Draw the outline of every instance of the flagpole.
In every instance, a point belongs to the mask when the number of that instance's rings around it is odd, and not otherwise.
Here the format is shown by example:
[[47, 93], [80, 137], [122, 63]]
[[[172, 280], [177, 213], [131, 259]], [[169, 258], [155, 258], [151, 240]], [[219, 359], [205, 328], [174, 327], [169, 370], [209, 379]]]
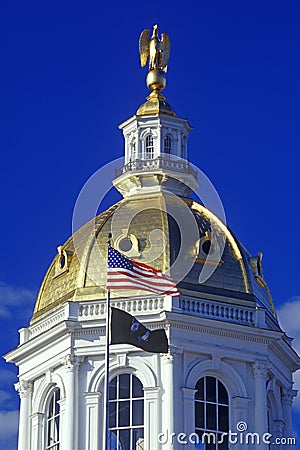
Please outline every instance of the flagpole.
[[[104, 408], [103, 415], [104, 413], [103, 422], [103, 450], [108, 450], [108, 439], [109, 417], [109, 354], [110, 332], [110, 289], [107, 288], [106, 293], [106, 334], [105, 357], [105, 365], [104, 388]], [[109, 248], [110, 244], [110, 240], [112, 236], [111, 233], [108, 233], [108, 239], [107, 243]], [[107, 252], [108, 255], [108, 249]]]

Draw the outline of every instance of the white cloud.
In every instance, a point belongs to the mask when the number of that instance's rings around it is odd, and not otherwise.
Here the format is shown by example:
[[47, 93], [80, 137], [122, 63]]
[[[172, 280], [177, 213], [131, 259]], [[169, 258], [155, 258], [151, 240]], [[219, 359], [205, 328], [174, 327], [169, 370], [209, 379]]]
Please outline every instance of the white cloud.
[[14, 439], [18, 433], [19, 411], [15, 410], [16, 411], [1, 412], [0, 410], [0, 443], [8, 439]]
[[34, 301], [36, 297], [36, 292], [23, 287], [18, 287], [12, 286], [0, 281], [0, 318], [8, 319], [13, 317], [17, 309], [19, 315], [26, 310], [28, 313], [28, 308], [32, 309], [34, 305]]
[[11, 394], [10, 393], [6, 391], [0, 390], [0, 406], [3, 402], [5, 404], [7, 401], [8, 400], [11, 398]]
[[[294, 296], [288, 301], [277, 311], [280, 324], [282, 328], [286, 333], [290, 337], [295, 338], [292, 344], [294, 349], [300, 354], [300, 296]], [[300, 391], [300, 376], [300, 370], [294, 374], [294, 379], [295, 383], [294, 388]], [[300, 392], [299, 392], [297, 396], [294, 401], [294, 407], [300, 412]]]
[[1, 306], [0, 309], [0, 317], [5, 318], [11, 318], [12, 316], [12, 314], [7, 307], [3, 306]]

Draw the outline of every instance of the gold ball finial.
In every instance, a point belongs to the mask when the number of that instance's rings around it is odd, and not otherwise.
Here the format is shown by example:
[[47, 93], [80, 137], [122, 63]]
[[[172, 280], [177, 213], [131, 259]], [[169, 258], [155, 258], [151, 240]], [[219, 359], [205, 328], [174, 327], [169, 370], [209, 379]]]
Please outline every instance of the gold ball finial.
[[155, 91], [162, 91], [166, 86], [166, 78], [164, 72], [160, 70], [152, 70], [148, 72], [146, 80], [147, 86], [150, 90]]

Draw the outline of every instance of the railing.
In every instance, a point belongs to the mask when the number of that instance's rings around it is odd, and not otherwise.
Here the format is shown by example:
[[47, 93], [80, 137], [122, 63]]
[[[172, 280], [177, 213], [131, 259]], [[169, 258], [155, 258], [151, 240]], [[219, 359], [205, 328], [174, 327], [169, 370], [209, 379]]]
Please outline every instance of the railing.
[[202, 317], [226, 321], [227, 322], [232, 322], [247, 325], [254, 326], [256, 321], [256, 310], [249, 308], [243, 307], [239, 307], [218, 302], [207, 301], [190, 299], [180, 298], [179, 301], [179, 307], [183, 313]]
[[170, 170], [171, 171], [182, 172], [193, 175], [197, 180], [197, 170], [193, 169], [189, 162], [184, 160], [172, 158], [172, 156], [159, 156], [154, 159], [137, 159], [130, 161], [122, 167], [115, 170], [115, 176], [117, 177], [127, 172], [136, 171], [154, 171], [158, 169]]
[[[255, 308], [233, 305], [223, 302], [186, 297], [174, 298], [170, 296], [162, 296], [160, 297], [149, 297], [118, 299], [111, 299], [111, 306], [124, 310], [134, 315], [145, 316], [158, 313], [165, 311], [175, 312], [193, 316], [240, 324], [248, 326], [255, 326], [273, 328], [266, 322], [265, 311], [261, 308]], [[106, 300], [99, 300], [84, 302], [68, 302], [52, 314], [29, 327], [21, 330], [20, 335], [20, 341], [25, 342], [65, 321], [78, 322], [100, 320], [104, 322], [106, 310]]]
[[[135, 314], [157, 312], [163, 311], [165, 309], [164, 304], [164, 298], [163, 297], [159, 298], [132, 299], [120, 300], [111, 300], [110, 305], [113, 307], [127, 311], [129, 313]], [[106, 310], [106, 305], [104, 301], [100, 303], [95, 304], [83, 303], [79, 306], [78, 320], [86, 320], [93, 319], [97, 317], [101, 318], [105, 316]]]

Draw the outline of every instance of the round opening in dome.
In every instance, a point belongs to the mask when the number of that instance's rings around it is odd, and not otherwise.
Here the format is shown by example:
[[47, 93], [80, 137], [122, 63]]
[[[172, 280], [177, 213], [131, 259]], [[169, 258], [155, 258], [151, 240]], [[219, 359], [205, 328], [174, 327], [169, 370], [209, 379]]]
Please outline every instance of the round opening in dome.
[[119, 247], [120, 251], [127, 252], [131, 250], [133, 245], [130, 239], [130, 238], [127, 237], [122, 239], [121, 240], [119, 243]]
[[206, 240], [202, 245], [202, 249], [205, 254], [208, 255], [211, 247], [211, 242], [210, 240]]
[[65, 255], [62, 254], [60, 258], [60, 262], [59, 262], [61, 270], [62, 269], [65, 267], [66, 261]]

